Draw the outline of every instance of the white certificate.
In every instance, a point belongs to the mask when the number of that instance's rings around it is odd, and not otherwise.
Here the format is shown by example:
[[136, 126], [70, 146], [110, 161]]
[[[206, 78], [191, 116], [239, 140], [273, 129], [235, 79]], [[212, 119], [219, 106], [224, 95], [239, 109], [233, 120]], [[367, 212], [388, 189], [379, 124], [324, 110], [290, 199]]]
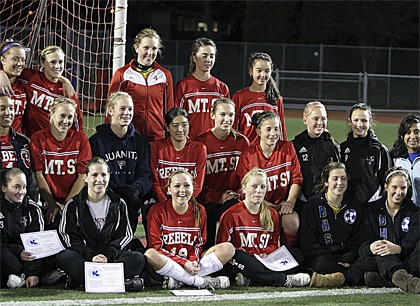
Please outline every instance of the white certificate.
[[273, 271], [285, 271], [293, 268], [299, 265], [290, 253], [285, 246], [282, 246], [275, 251], [271, 253], [265, 258], [263, 258], [255, 253], [254, 255], [264, 266]]
[[23, 245], [26, 251], [32, 253], [37, 259], [47, 257], [58, 253], [64, 249], [64, 248], [60, 241], [56, 230], [49, 230], [47, 231], [34, 232], [28, 233], [24, 233], [20, 234]]
[[125, 289], [124, 274], [123, 263], [101, 263], [85, 262], [85, 291], [91, 293], [124, 293]]

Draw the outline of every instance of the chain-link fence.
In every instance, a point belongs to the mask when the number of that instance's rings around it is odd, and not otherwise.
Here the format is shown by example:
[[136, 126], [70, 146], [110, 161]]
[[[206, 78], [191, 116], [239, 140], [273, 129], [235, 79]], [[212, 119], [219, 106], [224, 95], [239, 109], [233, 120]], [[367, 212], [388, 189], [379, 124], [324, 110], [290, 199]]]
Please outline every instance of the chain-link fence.
[[[212, 74], [228, 84], [232, 94], [237, 90], [250, 85], [252, 81], [247, 70], [248, 59], [251, 53], [256, 51], [269, 53], [277, 67], [274, 75], [286, 104], [305, 104], [309, 101], [317, 99], [327, 103], [332, 107], [345, 108], [359, 101], [367, 102], [376, 109], [420, 111], [419, 84], [419, 63], [420, 49], [363, 47], [324, 45], [303, 45], [217, 42], [218, 52], [217, 61], [213, 69]], [[192, 41], [165, 41], [165, 47], [163, 65], [170, 68], [173, 73], [175, 83], [187, 74]]]

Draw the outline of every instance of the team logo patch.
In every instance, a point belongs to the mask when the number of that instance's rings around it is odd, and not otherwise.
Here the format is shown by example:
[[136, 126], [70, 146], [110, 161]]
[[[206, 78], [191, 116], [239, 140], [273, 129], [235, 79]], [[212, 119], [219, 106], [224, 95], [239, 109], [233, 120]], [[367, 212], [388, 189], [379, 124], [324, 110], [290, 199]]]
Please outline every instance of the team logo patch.
[[326, 207], [324, 206], [319, 206], [319, 214], [320, 218], [325, 218], [327, 215]]
[[406, 219], [405, 217], [401, 223], [401, 228], [403, 232], [408, 232], [409, 229], [410, 217], [406, 217]]
[[27, 217], [28, 216], [22, 216], [20, 220], [20, 224], [24, 227], [28, 226], [27, 225], [27, 220], [28, 222]]
[[386, 216], [381, 214], [380, 216], [379, 214], [379, 226], [381, 227], [386, 226], [387, 222], [386, 220]]
[[373, 165], [375, 161], [375, 157], [373, 156], [367, 156], [366, 159], [367, 164], [369, 165]]
[[344, 221], [348, 224], [354, 224], [354, 223], [356, 220], [357, 212], [353, 209], [349, 209], [345, 211], [344, 216]]

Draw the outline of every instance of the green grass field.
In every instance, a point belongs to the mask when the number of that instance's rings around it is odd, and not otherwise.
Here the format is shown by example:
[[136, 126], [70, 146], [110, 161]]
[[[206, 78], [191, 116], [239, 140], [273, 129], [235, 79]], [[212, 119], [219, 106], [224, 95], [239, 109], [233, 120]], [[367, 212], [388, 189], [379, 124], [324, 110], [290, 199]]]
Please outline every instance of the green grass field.
[[[63, 283], [52, 287], [25, 289], [0, 289], [0, 305], [7, 305], [125, 305], [141, 305], [146, 303], [174, 305], [181, 303], [185, 305], [207, 304], [216, 305], [272, 305], [283, 304], [306, 305], [420, 305], [420, 299], [418, 295], [405, 293], [395, 289], [374, 291], [376, 289], [358, 288], [351, 290], [347, 287], [342, 290], [325, 290], [306, 287], [301, 289], [297, 288], [247, 287], [240, 287], [234, 286], [224, 290], [218, 290], [214, 292], [215, 296], [207, 298], [197, 298], [183, 299], [179, 297], [175, 297], [167, 290], [163, 290], [157, 287], [147, 287], [144, 291], [137, 293], [113, 294], [88, 294], [83, 291], [77, 291], [65, 290]], [[380, 141], [390, 149], [397, 135], [398, 124], [378, 124], [374, 129]], [[339, 144], [345, 139], [348, 129], [344, 121], [328, 120], [328, 128]], [[290, 140], [305, 128], [300, 118], [286, 118], [288, 136]], [[99, 119], [85, 118], [86, 133], [90, 136], [94, 131], [94, 127], [103, 121]], [[140, 224], [136, 233], [137, 237], [144, 236], [143, 228]]]

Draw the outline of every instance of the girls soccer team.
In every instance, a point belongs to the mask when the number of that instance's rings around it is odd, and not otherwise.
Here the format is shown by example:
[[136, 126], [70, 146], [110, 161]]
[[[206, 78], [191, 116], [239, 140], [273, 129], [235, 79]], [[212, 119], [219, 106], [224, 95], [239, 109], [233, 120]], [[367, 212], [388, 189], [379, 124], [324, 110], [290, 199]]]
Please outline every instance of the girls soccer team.
[[[418, 169], [420, 146], [420, 121], [417, 115], [409, 115], [402, 121], [392, 153], [394, 168], [386, 147], [380, 143], [372, 129], [373, 115], [369, 106], [359, 103], [350, 108], [348, 122], [351, 129], [346, 141], [339, 146], [327, 129], [327, 113], [324, 105], [317, 101], [308, 103], [303, 112], [303, 121], [307, 128], [291, 142], [287, 141], [283, 100], [271, 76], [273, 63], [267, 53], [253, 53], [249, 60], [250, 86], [235, 93], [230, 101], [228, 86], [210, 74], [215, 62], [217, 50], [215, 43], [206, 37], [194, 41], [190, 58], [190, 75], [179, 82], [173, 91], [171, 74], [154, 60], [162, 47], [160, 36], [153, 29], [144, 29], [137, 35], [134, 46], [138, 57], [118, 71], [111, 81], [106, 124], [100, 126], [89, 141], [82, 131], [74, 131], [82, 128], [80, 110], [76, 95], [71, 99], [52, 96], [53, 102], [32, 104], [20, 109], [31, 95], [27, 93], [24, 103], [15, 98], [16, 128], [31, 135], [32, 162], [42, 198], [49, 205], [44, 219], [58, 228], [67, 250], [57, 255], [56, 262], [68, 275], [67, 285], [83, 283], [83, 261], [106, 262], [123, 262], [128, 279], [127, 288], [137, 291], [143, 289], [143, 280], [139, 278], [144, 265], [150, 277], [163, 280], [164, 288], [174, 289], [186, 285], [201, 288], [227, 288], [233, 280], [239, 285], [304, 286], [376, 285], [385, 281], [411, 292], [420, 293], [418, 217]], [[45, 71], [22, 73], [24, 57], [23, 46], [9, 41], [0, 48], [4, 73], [0, 71], [0, 89], [19, 86], [36, 96], [44, 83], [53, 89], [61, 77], [64, 54], [60, 48], [51, 45], [41, 53], [40, 62]], [[286, 245], [299, 264], [297, 268], [282, 272], [272, 271], [262, 261], [282, 245]], [[142, 250], [131, 243], [140, 207], [146, 227], [148, 250]], [[21, 205], [27, 187], [16, 196], [7, 182], [22, 174], [16, 172], [2, 184], [2, 196], [13, 205]], [[47, 110], [50, 117], [49, 128], [41, 121], [33, 129], [23, 121], [39, 112], [39, 118], [44, 118]], [[39, 282], [39, 271], [18, 285], [34, 286]], [[23, 270], [17, 269], [2, 275], [2, 284]], [[10, 59], [11, 55], [19, 58], [15, 70]], [[84, 251], [77, 240], [89, 242]], [[28, 261], [29, 255], [22, 252], [20, 261]], [[401, 233], [389, 225], [395, 222], [401, 229]], [[360, 235], [362, 229], [370, 235], [366, 238]], [[365, 256], [358, 260], [358, 248]], [[146, 137], [151, 143], [150, 155]], [[30, 230], [42, 230], [43, 226]], [[113, 191], [107, 189], [109, 182]]]

